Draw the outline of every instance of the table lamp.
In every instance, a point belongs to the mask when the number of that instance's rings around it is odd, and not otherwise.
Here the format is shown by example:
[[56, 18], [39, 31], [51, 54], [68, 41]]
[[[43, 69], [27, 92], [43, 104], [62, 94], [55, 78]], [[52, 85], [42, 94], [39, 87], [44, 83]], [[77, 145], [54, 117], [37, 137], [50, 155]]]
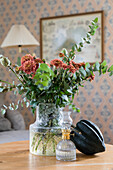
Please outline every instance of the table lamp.
[[11, 48], [15, 47], [19, 47], [19, 51], [21, 54], [21, 47], [28, 47], [35, 46], [39, 46], [39, 43], [35, 38], [29, 31], [25, 26], [26, 25], [13, 25], [9, 31], [7, 35], [1, 45], [1, 48], [5, 48], [9, 47]]

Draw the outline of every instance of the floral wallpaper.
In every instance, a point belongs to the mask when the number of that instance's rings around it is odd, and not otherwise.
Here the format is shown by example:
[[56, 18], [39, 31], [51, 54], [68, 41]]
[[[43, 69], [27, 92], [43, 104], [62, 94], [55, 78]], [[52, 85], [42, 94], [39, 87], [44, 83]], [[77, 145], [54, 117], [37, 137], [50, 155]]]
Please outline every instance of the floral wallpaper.
[[[88, 0], [51, 0], [0, 0], [0, 44], [1, 44], [8, 32], [10, 28], [13, 24], [24, 24], [30, 31], [35, 37], [40, 42], [40, 26], [39, 21], [41, 17], [57, 16], [87, 12], [91, 11], [95, 11], [104, 10], [104, 54], [105, 58], [109, 64], [113, 63], [113, 4], [113, 0], [92, 0], [94, 1]], [[75, 96], [75, 102], [77, 106], [81, 108], [81, 113], [72, 113], [72, 116], [75, 123], [81, 119], [88, 119], [92, 121], [98, 125], [102, 132], [106, 141], [104, 142], [113, 144], [113, 77], [109, 78], [107, 75], [99, 77], [100, 76], [96, 75], [95, 81], [91, 83], [87, 82], [83, 88], [81, 88], [78, 96]], [[8, 56], [13, 63], [16, 63], [18, 57], [22, 57], [25, 53], [20, 54], [16, 48], [12, 48], [4, 49], [0, 48], [0, 54], [5, 54], [3, 55]], [[32, 115], [30, 109], [22, 108], [20, 106], [20, 111], [24, 117], [26, 125], [26, 128], [28, 128], [29, 124], [35, 120], [35, 116]], [[12, 73], [8, 71], [0, 65], [0, 79], [11, 81], [16, 79]], [[14, 96], [11, 92], [6, 94], [5, 101], [5, 105], [12, 101], [16, 102], [17, 98], [20, 98], [20, 96]], [[37, 57], [40, 57], [40, 47], [34, 47], [30, 48], [23, 49], [28, 53], [36, 53]]]

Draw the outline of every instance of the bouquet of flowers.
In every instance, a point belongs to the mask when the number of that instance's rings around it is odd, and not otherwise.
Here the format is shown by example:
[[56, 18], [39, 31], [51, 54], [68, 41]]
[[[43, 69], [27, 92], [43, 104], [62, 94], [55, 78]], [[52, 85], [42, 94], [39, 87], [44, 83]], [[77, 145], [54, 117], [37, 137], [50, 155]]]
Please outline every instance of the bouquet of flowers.
[[91, 65], [88, 63], [78, 63], [74, 62], [74, 60], [76, 52], [81, 52], [82, 49], [85, 43], [90, 45], [91, 39], [91, 35], [92, 37], [95, 33], [95, 32], [98, 27], [98, 18], [95, 18], [91, 23], [91, 25], [89, 25], [90, 31], [86, 33], [86, 37], [81, 40], [83, 41], [78, 44], [75, 43], [72, 47], [72, 48], [69, 52], [65, 49], [61, 49], [63, 50], [59, 53], [59, 57], [62, 59], [57, 59], [51, 60], [50, 64], [46, 63], [46, 61], [36, 57], [29, 54], [27, 54], [21, 58], [21, 66], [11, 64], [10, 60], [2, 55], [0, 55], [0, 61], [2, 65], [6, 67], [11, 71], [12, 71], [19, 81], [21, 83], [17, 84], [8, 82], [1, 80], [0, 81], [1, 82], [0, 87], [0, 92], [12, 91], [13, 89], [15, 94], [18, 93], [22, 95], [22, 99], [17, 102], [17, 104], [11, 103], [9, 106], [3, 105], [2, 112], [4, 114], [6, 109], [8, 108], [12, 110], [17, 109], [19, 104], [25, 102], [27, 108], [30, 104], [33, 114], [35, 112], [36, 106], [40, 103], [53, 103], [58, 107], [65, 107], [67, 104], [75, 110], [79, 112], [79, 109], [73, 104], [73, 100], [75, 95], [78, 91], [80, 86], [84, 87], [83, 86], [84, 82], [86, 81], [90, 81], [94, 80], [95, 76], [94, 72], [98, 71], [100, 75], [109, 72], [111, 77], [112, 74], [113, 76], [113, 64], [112, 66], [108, 68], [106, 61], [104, 61], [100, 64], [99, 62], [94, 63], [96, 64]]

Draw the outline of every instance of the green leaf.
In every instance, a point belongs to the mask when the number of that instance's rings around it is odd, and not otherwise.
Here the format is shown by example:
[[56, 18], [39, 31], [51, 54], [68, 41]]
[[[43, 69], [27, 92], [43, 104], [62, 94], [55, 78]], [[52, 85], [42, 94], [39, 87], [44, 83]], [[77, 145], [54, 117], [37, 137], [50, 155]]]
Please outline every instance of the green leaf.
[[29, 107], [29, 102], [24, 103], [26, 104], [26, 107]]
[[68, 82], [67, 84], [64, 80], [64, 90], [66, 90], [70, 88]]
[[108, 66], [104, 66], [106, 67], [102, 68], [102, 73], [105, 74], [107, 70]]
[[89, 68], [84, 69], [86, 70], [88, 78], [91, 74], [91, 72]]
[[100, 66], [99, 62], [96, 62], [94, 65], [94, 71], [99, 71]]
[[87, 37], [90, 41], [91, 37], [89, 33], [88, 34], [87, 32]]
[[85, 69], [90, 67], [90, 64], [88, 63], [85, 64]]
[[113, 71], [113, 65], [108, 69], [108, 73], [109, 72]]
[[18, 109], [18, 105], [15, 105], [14, 108], [14, 110], [17, 110]]
[[6, 112], [6, 110], [1, 108], [1, 112], [3, 116]]
[[48, 81], [44, 81], [40, 83], [44, 86], [48, 86], [49, 81], [48, 83]]
[[76, 81], [77, 77], [77, 75], [76, 71], [73, 75], [73, 76]]
[[44, 63], [41, 63], [39, 67], [39, 71], [40, 69], [47, 72], [51, 71], [50, 70], [50, 69], [48, 65]]
[[62, 95], [62, 99], [65, 99], [63, 100], [68, 101], [68, 99], [67, 95]]
[[68, 92], [71, 93], [72, 93], [72, 90], [71, 89], [67, 89]]
[[79, 70], [79, 71], [83, 77], [86, 77], [86, 70], [85, 72], [84, 68], [81, 67]]
[[113, 71], [111, 71], [109, 75], [110, 76], [112, 76], [113, 75]]
[[0, 92], [3, 92], [4, 90], [5, 89], [0, 87]]
[[82, 47], [83, 47], [83, 43], [81, 42], [78, 44]]
[[79, 114], [80, 113], [80, 109], [78, 108], [76, 108], [76, 110]]
[[86, 41], [87, 44], [90, 44], [90, 41]]
[[98, 17], [97, 17], [92, 21], [96, 23], [98, 22]]
[[72, 102], [74, 99], [74, 94], [72, 94]]
[[72, 50], [73, 52], [77, 49], [76, 48], [75, 46], [72, 46]]
[[68, 57], [68, 53], [67, 49], [63, 48], [61, 52], [62, 53], [66, 56]]
[[15, 109], [11, 106], [9, 106], [10, 111], [11, 110], [13, 110]]
[[41, 74], [41, 72], [36, 72], [35, 77], [34, 75], [34, 79], [38, 79]]
[[7, 109], [7, 106], [5, 105], [2, 106], [6, 109]]
[[101, 66], [106, 66], [107, 62], [104, 60], [101, 64]]
[[21, 100], [21, 107], [23, 107], [23, 104]]
[[77, 50], [77, 52], [81, 52], [83, 50], [79, 47]]

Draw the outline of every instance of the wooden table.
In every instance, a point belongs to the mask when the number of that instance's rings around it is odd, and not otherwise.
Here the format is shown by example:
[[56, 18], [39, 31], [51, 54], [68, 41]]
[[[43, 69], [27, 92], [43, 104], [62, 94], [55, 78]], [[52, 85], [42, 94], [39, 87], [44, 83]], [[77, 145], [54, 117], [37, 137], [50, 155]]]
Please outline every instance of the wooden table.
[[21, 141], [17, 142], [14, 142], [10, 143], [0, 144], [0, 170], [70, 170], [94, 170], [113, 170], [113, 145], [106, 145], [106, 151], [102, 153], [97, 154], [93, 156], [87, 156], [77, 151], [77, 160], [73, 162], [68, 162], [58, 161], [57, 162], [56, 157], [54, 157], [36, 156], [31, 154], [29, 151], [29, 145], [28, 141]]

